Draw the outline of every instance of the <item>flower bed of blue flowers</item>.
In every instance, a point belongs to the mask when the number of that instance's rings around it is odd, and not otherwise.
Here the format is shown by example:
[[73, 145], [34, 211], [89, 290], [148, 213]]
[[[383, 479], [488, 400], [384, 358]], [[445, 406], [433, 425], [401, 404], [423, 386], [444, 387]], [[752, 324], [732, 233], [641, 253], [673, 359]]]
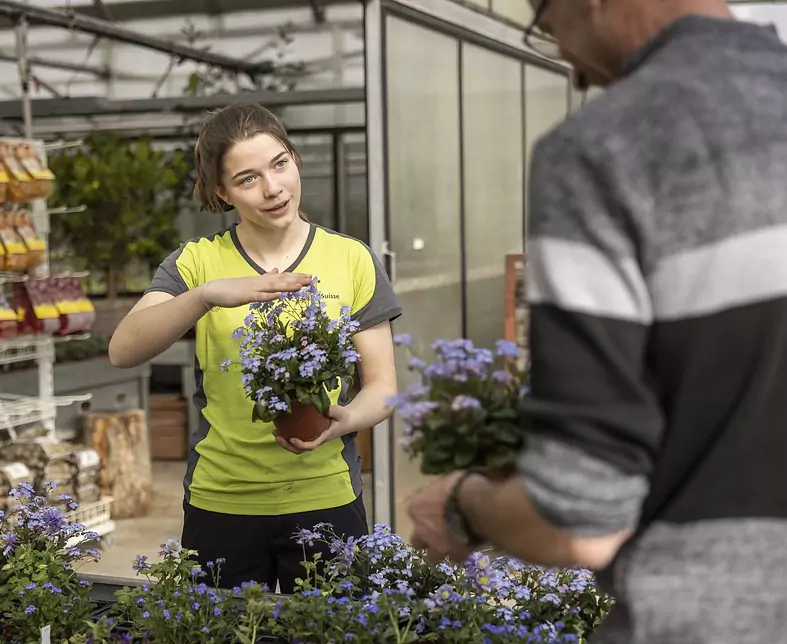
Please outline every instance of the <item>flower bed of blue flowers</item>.
[[217, 590], [223, 560], [212, 562], [203, 571], [177, 540], [163, 543], [157, 563], [140, 556], [132, 566], [143, 583], [117, 589], [114, 603], [98, 604], [91, 599], [91, 584], [78, 576], [79, 563], [99, 557], [100, 553], [73, 546], [73, 541], [95, 538], [80, 526], [66, 525], [62, 512], [25, 485], [14, 491], [17, 507], [0, 517], [0, 639], [5, 642], [40, 642], [42, 629], [49, 629], [51, 643], [64, 644], [155, 642], [165, 644], [228, 643], [338, 644], [342, 642], [373, 644], [435, 643], [439, 644], [584, 643], [605, 617], [612, 601], [596, 588], [592, 574], [583, 570], [545, 570], [508, 558], [476, 552], [463, 566], [445, 562], [433, 566], [386, 526], [376, 525], [370, 535], [357, 539], [340, 539], [326, 523], [292, 536], [304, 546], [320, 542], [328, 545], [331, 557], [325, 561], [304, 559], [304, 572], [298, 591], [290, 596], [277, 595], [253, 582], [232, 590]]

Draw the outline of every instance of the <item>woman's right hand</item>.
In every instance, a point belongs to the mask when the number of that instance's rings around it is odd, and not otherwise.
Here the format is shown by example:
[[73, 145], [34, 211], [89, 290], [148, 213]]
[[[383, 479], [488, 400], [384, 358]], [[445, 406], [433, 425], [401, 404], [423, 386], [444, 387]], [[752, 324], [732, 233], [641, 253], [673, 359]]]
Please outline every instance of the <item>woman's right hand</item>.
[[242, 306], [254, 302], [268, 301], [277, 298], [280, 293], [297, 291], [309, 285], [312, 280], [312, 276], [296, 273], [280, 273], [276, 268], [270, 272], [262, 275], [249, 277], [221, 279], [209, 281], [200, 287], [202, 299], [205, 305], [209, 309], [216, 307], [231, 308]]

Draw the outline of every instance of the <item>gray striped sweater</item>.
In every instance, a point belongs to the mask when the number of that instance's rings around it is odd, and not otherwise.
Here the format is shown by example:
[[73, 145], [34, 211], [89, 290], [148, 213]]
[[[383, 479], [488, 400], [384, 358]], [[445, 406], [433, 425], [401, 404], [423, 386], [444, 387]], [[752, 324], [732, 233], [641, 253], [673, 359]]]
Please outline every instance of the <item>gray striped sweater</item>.
[[618, 603], [593, 644], [772, 644], [787, 641], [787, 50], [771, 28], [694, 16], [676, 21], [631, 60], [624, 77], [538, 143], [530, 171], [528, 282], [531, 311], [532, 393], [531, 436], [520, 463], [526, 487], [543, 516], [565, 530], [578, 535], [603, 535], [634, 527], [638, 531], [599, 578]]

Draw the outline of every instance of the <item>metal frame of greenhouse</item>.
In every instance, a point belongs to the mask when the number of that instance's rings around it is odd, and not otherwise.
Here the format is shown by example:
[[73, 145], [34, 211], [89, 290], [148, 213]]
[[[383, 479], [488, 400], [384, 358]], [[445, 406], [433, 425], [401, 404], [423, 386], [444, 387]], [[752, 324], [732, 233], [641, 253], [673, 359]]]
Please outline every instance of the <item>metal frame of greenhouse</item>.
[[[60, 61], [31, 53], [28, 43], [29, 30], [37, 26], [55, 27], [161, 52], [178, 61], [193, 61], [254, 79], [262, 70], [259, 64], [131, 31], [121, 25], [126, 21], [213, 13], [307, 7], [313, 12], [315, 30], [326, 22], [326, 10], [333, 6], [352, 3], [329, 0], [167, 0], [155, 3], [135, 0], [113, 3], [94, 2], [68, 11], [35, 7], [19, 1], [0, 0], [0, 29], [15, 29], [17, 50], [14, 56], [0, 52], [0, 60], [17, 60], [22, 100], [0, 100], [0, 125], [19, 128], [25, 137], [42, 136], [35, 128], [46, 126], [50, 135], [86, 133], [104, 118], [112, 128], [126, 122], [129, 136], [145, 134], [166, 138], [193, 136], [195, 114], [235, 101], [258, 101], [267, 105], [288, 108], [303, 106], [343, 106], [357, 109], [347, 117], [321, 123], [299, 122], [291, 131], [302, 133], [325, 133], [333, 136], [334, 190], [337, 195], [344, 189], [338, 177], [345, 162], [336, 138], [346, 132], [365, 132], [366, 138], [367, 187], [370, 248], [386, 263], [390, 273], [395, 273], [395, 254], [389, 245], [391, 219], [388, 178], [386, 23], [393, 17], [506, 56], [565, 79], [567, 106], [577, 105], [578, 97], [572, 91], [567, 67], [545, 60], [524, 47], [522, 25], [493, 14], [491, 0], [485, 6], [475, 2], [455, 0], [369, 0], [362, 3], [365, 86], [195, 97], [112, 99], [99, 96], [32, 99], [31, 67], [49, 67], [86, 73], [101, 78], [112, 72], [100, 66]], [[395, 434], [391, 420], [374, 429], [373, 458], [373, 520], [396, 527]], [[165, 123], [160, 129], [144, 126], [145, 118], [155, 114]]]

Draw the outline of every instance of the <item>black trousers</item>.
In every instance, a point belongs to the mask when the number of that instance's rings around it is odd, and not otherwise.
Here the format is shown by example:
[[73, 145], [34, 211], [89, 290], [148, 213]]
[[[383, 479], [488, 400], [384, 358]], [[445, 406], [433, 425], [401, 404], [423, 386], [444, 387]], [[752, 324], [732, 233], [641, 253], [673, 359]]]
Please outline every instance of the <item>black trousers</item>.
[[[251, 581], [267, 585], [270, 591], [275, 591], [278, 582], [281, 593], [290, 594], [295, 590], [295, 579], [304, 576], [305, 571], [301, 563], [304, 559], [304, 546], [295, 542], [294, 535], [299, 529], [310, 529], [320, 522], [332, 523], [335, 533], [341, 537], [360, 537], [369, 533], [363, 500], [360, 496], [353, 502], [344, 506], [323, 510], [277, 516], [249, 516], [218, 513], [203, 510], [184, 503], [184, 523], [182, 541], [184, 548], [198, 551], [197, 560], [209, 576], [203, 580], [212, 585], [207, 563], [222, 558], [227, 560], [222, 564], [218, 586], [225, 588], [232, 588]], [[326, 545], [316, 542], [313, 546], [306, 545], [306, 559], [312, 562], [314, 553], [321, 552], [323, 561], [332, 557]]]

